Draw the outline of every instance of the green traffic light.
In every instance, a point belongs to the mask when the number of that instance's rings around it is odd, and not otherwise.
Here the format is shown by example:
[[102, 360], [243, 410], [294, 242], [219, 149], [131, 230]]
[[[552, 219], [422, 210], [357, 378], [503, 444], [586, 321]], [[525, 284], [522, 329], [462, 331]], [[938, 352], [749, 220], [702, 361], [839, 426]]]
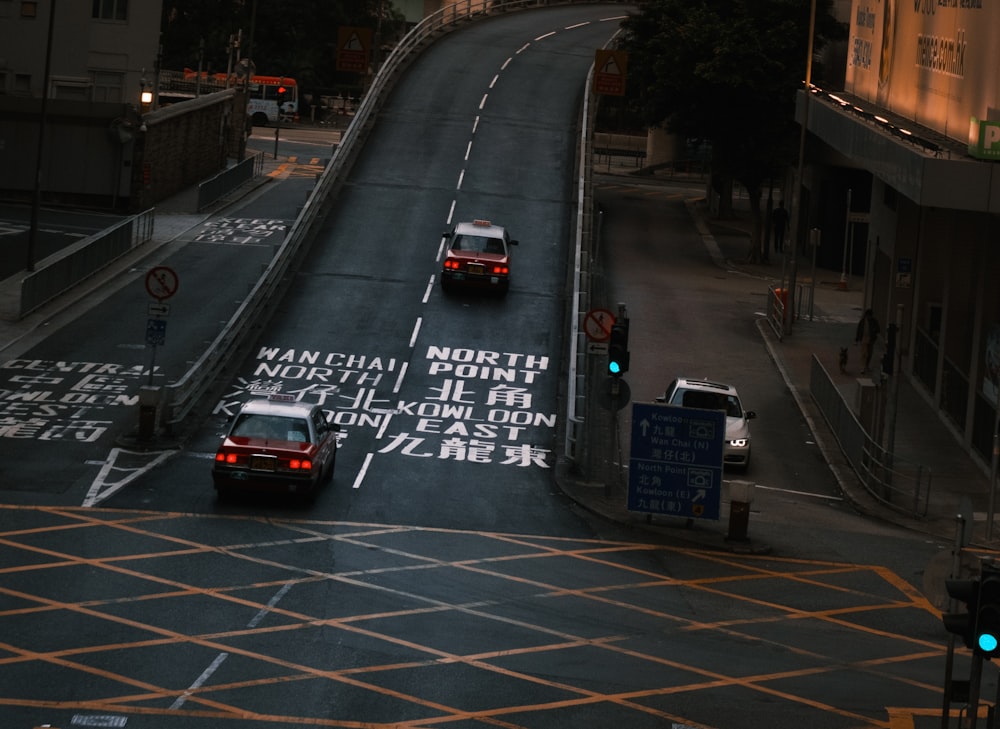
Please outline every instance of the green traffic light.
[[610, 373], [614, 375], [621, 374], [621, 366], [619, 362], [615, 361], [611, 361], [609, 364], [609, 369]]
[[1000, 642], [996, 636], [990, 633], [980, 633], [977, 637], [977, 644], [980, 650], [987, 654], [997, 650], [998, 646], [1000, 646]]

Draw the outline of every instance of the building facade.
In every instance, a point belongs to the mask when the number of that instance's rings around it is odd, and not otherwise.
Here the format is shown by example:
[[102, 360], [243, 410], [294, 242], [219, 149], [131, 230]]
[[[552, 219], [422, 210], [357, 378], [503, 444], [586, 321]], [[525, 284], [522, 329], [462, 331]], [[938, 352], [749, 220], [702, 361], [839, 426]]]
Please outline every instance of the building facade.
[[988, 465], [997, 424], [1000, 360], [1000, 126], [1000, 4], [983, 0], [853, 0], [844, 90], [801, 92], [797, 114], [809, 131], [802, 191], [802, 230], [820, 226], [824, 240], [846, 241], [830, 251], [851, 261], [850, 271], [864, 273], [866, 302], [884, 325], [899, 323], [898, 346], [903, 372], [928, 399], [966, 447]]
[[81, 204], [115, 208], [127, 206], [134, 186], [133, 150], [142, 122], [141, 92], [152, 80], [159, 44], [161, 0], [130, 3], [126, 0], [99, 0], [57, 3], [53, 0], [0, 0], [0, 194], [9, 199], [26, 199], [39, 184], [44, 202]]
[[138, 104], [144, 76], [151, 83], [158, 50], [162, 0], [101, 0], [56, 3], [51, 0], [0, 0], [0, 94], [41, 98], [44, 86], [46, 50], [50, 48], [49, 98], [66, 100]]

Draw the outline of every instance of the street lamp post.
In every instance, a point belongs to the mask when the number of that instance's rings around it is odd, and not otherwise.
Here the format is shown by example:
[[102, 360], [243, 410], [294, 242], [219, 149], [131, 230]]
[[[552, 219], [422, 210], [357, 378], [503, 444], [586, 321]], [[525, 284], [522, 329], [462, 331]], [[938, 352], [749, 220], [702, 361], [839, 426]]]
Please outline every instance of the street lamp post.
[[816, 0], [811, 0], [807, 50], [806, 71], [804, 83], [804, 106], [801, 126], [796, 174], [792, 205], [790, 274], [785, 322], [785, 334], [791, 334], [795, 315], [797, 256], [799, 248], [801, 193], [803, 183], [806, 136], [808, 131], [808, 122], [811, 88], [811, 77], [814, 43], [814, 36], [816, 16]]
[[49, 19], [43, 81], [42, 97], [39, 122], [34, 189], [33, 193], [26, 258], [26, 270], [30, 272], [34, 271], [39, 212], [40, 211], [45, 129], [47, 121], [47, 116], [50, 78], [52, 42], [53, 37], [56, 0], [51, 0], [49, 11]]
[[141, 115], [144, 115], [150, 111], [153, 99], [153, 95], [145, 75], [143, 75], [140, 82], [141, 87], [140, 92], [140, 111]]

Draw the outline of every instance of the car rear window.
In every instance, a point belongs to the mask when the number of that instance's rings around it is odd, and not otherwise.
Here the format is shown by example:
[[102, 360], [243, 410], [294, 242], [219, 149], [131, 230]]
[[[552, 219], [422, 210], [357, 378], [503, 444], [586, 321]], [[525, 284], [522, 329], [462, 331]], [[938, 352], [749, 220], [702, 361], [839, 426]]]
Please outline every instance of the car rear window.
[[240, 416], [231, 431], [231, 435], [243, 437], [290, 441], [295, 442], [308, 442], [309, 438], [308, 424], [305, 419], [279, 416], [245, 413]]
[[504, 246], [502, 240], [498, 238], [492, 237], [469, 235], [457, 235], [452, 245], [452, 249], [477, 253], [483, 253], [504, 254]]

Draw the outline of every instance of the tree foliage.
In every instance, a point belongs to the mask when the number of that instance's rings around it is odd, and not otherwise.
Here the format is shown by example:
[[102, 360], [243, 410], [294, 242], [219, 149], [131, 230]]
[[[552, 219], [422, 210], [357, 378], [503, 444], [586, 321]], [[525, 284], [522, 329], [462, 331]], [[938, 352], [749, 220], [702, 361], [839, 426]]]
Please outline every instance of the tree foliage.
[[[795, 94], [803, 85], [808, 48], [810, 3], [803, 0], [649, 0], [625, 21], [622, 47], [629, 52], [629, 84], [631, 100], [648, 126], [662, 126], [668, 131], [688, 139], [706, 142], [711, 146], [713, 178], [721, 180], [734, 179], [748, 189], [755, 224], [750, 259], [760, 256], [760, 202], [763, 186], [795, 160], [797, 129], [794, 119]], [[814, 57], [827, 42], [845, 36], [845, 30], [831, 14], [832, 0], [818, 0]], [[822, 68], [813, 66], [813, 83], [822, 75]]]
[[199, 47], [203, 44], [202, 69], [211, 72], [224, 72], [228, 68], [232, 39], [242, 36], [240, 54], [243, 58], [251, 54], [259, 74], [293, 76], [304, 89], [327, 89], [344, 82], [335, 71], [338, 26], [378, 28], [386, 38], [402, 28], [402, 17], [391, 12], [391, 3], [381, 0], [219, 0], [210, 3], [200, 0], [163, 0], [161, 69], [199, 68]]

